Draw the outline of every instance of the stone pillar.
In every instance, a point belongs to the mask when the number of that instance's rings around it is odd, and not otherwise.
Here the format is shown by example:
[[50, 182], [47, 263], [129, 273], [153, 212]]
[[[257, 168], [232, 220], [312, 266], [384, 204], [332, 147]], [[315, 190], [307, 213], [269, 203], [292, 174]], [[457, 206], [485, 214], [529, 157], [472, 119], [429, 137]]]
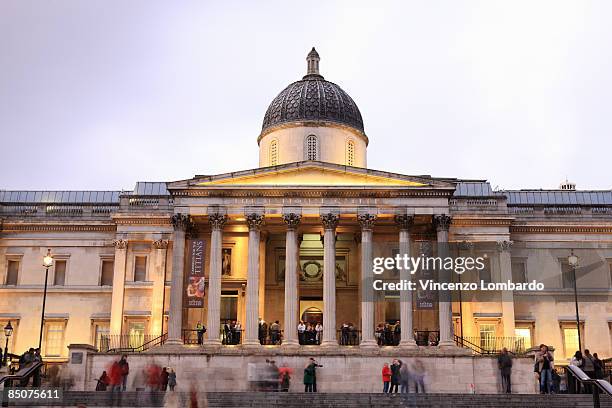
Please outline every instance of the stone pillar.
[[[399, 346], [405, 348], [416, 348], [416, 342], [414, 338], [413, 327], [413, 290], [400, 291], [400, 316], [401, 338]], [[406, 256], [410, 257], [410, 232], [415, 217], [404, 214], [395, 216], [395, 221], [399, 228], [399, 253], [400, 257]], [[413, 271], [403, 268], [400, 271], [400, 280], [412, 280], [413, 275]]]
[[248, 246], [247, 282], [246, 299], [246, 325], [245, 338], [243, 344], [246, 346], [259, 346], [258, 331], [259, 305], [259, 296], [260, 250], [260, 229], [264, 219], [264, 215], [252, 213], [246, 216], [249, 231]]
[[331, 213], [321, 215], [321, 219], [324, 229], [324, 271], [323, 294], [324, 309], [323, 314], [323, 333], [322, 346], [337, 346], [336, 329], [336, 299], [335, 272], [336, 268], [335, 251], [335, 231], [339, 221], [339, 216]]
[[[439, 322], [440, 338], [439, 347], [455, 347], [453, 334], [452, 311], [451, 292], [447, 290], [439, 290]], [[448, 234], [450, 225], [452, 221], [451, 217], [447, 215], [437, 215], [433, 217], [437, 233], [438, 256], [443, 258], [447, 257], [449, 253], [448, 244]], [[441, 269], [438, 276], [439, 282], [450, 282], [450, 271]]]
[[110, 333], [114, 335], [118, 335], [122, 334], [123, 313], [124, 303], [125, 278], [126, 272], [126, 264], [128, 240], [118, 239], [113, 241], [115, 249], [114, 265], [113, 286], [111, 302], [111, 310]]
[[285, 347], [293, 347], [298, 346], [297, 335], [298, 295], [298, 272], [299, 250], [297, 235], [297, 228], [301, 220], [301, 215], [293, 213], [283, 214], [283, 221], [287, 224], [286, 239], [286, 248], [284, 307], [284, 336], [282, 344]]
[[174, 228], [173, 237], [172, 270], [169, 311], [168, 328], [168, 339], [166, 344], [171, 345], [183, 345], [182, 334], [183, 302], [184, 284], [185, 238], [186, 232], [191, 222], [190, 216], [178, 213], [174, 215], [171, 220]]
[[[513, 295], [513, 291], [501, 291], [502, 311], [503, 333], [504, 337], [515, 337], [515, 321]], [[511, 260], [511, 253], [512, 241], [500, 241], [496, 243], [499, 252], [500, 274], [501, 282], [512, 281]]]
[[363, 214], [358, 216], [358, 220], [361, 226], [361, 312], [362, 316], [361, 323], [362, 339], [360, 345], [363, 348], [375, 348], [377, 344], [374, 337], [374, 292], [372, 284], [373, 280], [373, 227], [377, 217], [371, 214]]
[[151, 277], [150, 277], [153, 282], [153, 286], [151, 300], [151, 322], [149, 330], [150, 335], [156, 337], [162, 335], [163, 316], [164, 310], [165, 275], [166, 261], [166, 253], [168, 245], [168, 240], [159, 239], [152, 242], [153, 258], [153, 265]]
[[207, 335], [206, 344], [215, 346], [220, 344], [220, 313], [221, 291], [222, 267], [222, 231], [227, 221], [227, 216], [217, 213], [209, 214], [209, 223], [211, 227], [210, 262], [209, 263], [209, 279], [208, 290]]

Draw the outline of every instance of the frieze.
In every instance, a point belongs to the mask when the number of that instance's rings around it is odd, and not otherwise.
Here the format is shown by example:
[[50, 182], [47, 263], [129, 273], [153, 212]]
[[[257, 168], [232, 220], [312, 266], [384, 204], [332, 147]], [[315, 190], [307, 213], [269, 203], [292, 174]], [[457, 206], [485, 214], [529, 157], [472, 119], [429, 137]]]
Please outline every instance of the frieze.
[[81, 225], [59, 224], [11, 224], [5, 223], [2, 228], [3, 232], [116, 232], [116, 225]]
[[448, 198], [453, 192], [449, 190], [432, 190], [428, 191], [418, 190], [378, 190], [374, 188], [369, 190], [360, 189], [332, 190], [323, 189], [317, 190], [301, 190], [297, 191], [293, 190], [272, 189], [258, 190], [227, 189], [199, 189], [176, 190], [172, 190], [172, 195], [176, 197], [250, 197], [254, 198], [281, 197], [293, 198], [297, 197], [312, 198], [326, 198], [330, 197], [349, 198], [403, 198], [407, 197], [426, 198]]
[[583, 233], [590, 234], [612, 234], [612, 225], [513, 225], [509, 227], [511, 233], [544, 233], [575, 234], [579, 234]]

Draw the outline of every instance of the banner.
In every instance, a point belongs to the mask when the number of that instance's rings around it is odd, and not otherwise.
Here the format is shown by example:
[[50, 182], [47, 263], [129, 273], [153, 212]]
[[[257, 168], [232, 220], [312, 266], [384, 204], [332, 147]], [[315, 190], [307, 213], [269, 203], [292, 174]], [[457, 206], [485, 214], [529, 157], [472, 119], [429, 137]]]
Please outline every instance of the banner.
[[204, 253], [205, 249], [204, 240], [189, 240], [188, 263], [188, 267], [186, 277], [186, 286], [184, 306], [187, 308], [202, 308], [204, 304], [205, 288], [204, 265]]
[[[437, 292], [435, 291], [422, 289], [419, 284], [417, 287], [415, 304], [417, 310], [432, 310], [436, 307], [434, 305], [437, 301]], [[417, 256], [419, 255], [430, 256], [433, 252], [432, 244], [428, 241], [420, 241], [416, 247], [418, 252]], [[421, 268], [420, 267], [416, 274], [417, 280], [422, 280], [435, 279], [436, 275], [433, 270], [429, 270]]]

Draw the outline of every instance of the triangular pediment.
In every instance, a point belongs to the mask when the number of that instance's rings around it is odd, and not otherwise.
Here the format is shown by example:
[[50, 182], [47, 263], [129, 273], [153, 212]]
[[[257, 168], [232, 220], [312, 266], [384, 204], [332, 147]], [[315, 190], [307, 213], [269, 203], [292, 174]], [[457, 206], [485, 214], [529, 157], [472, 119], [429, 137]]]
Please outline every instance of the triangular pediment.
[[452, 184], [425, 176], [410, 176], [387, 172], [320, 162], [298, 162], [283, 165], [229, 173], [211, 176], [197, 176], [192, 179], [181, 182], [170, 183], [169, 188], [202, 187], [246, 187], [280, 188], [291, 187], [369, 187], [373, 188], [396, 187], [448, 187]]

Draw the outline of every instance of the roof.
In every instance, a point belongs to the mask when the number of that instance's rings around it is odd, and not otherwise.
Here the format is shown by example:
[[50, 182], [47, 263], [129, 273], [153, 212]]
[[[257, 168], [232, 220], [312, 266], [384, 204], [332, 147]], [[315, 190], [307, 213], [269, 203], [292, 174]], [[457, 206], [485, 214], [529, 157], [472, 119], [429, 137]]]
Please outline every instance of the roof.
[[499, 193], [493, 191], [489, 183], [485, 181], [461, 181], [456, 184], [456, 188], [454, 196], [465, 197], [487, 197], [499, 195]]
[[508, 197], [507, 205], [600, 205], [612, 205], [612, 190], [571, 191], [559, 190], [510, 190], [501, 192]]
[[0, 190], [0, 203], [17, 204], [49, 203], [54, 204], [118, 204], [119, 200], [120, 191], [10, 191]]
[[171, 195], [167, 189], [165, 182], [137, 182], [135, 187], [132, 193], [133, 195], [165, 196]]

